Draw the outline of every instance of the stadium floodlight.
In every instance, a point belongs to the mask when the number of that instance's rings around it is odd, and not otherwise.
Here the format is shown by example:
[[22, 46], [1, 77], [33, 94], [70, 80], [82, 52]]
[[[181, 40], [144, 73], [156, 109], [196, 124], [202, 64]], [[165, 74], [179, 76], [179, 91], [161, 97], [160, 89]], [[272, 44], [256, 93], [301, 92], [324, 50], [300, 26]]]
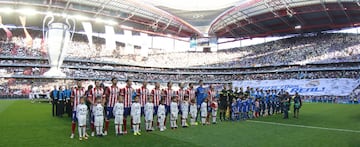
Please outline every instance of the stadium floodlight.
[[105, 20], [105, 24], [111, 25], [115, 25], [119, 24], [115, 21], [111, 20], [107, 20], [106, 22]]
[[38, 11], [34, 10], [36, 9], [29, 8], [26, 8], [22, 9], [18, 9], [17, 12], [24, 15], [33, 15], [38, 14]]
[[99, 23], [103, 23], [105, 21], [103, 19], [99, 18], [95, 18], [95, 22]]
[[132, 27], [131, 27], [124, 25], [119, 26], [124, 29], [128, 29], [132, 30], [134, 28]]
[[303, 27], [301, 25], [297, 25], [293, 28], [297, 29], [301, 29]]
[[10, 13], [14, 12], [14, 9], [9, 7], [4, 7], [6, 8], [0, 8], [0, 12], [7, 13], [9, 14]]
[[75, 19], [80, 20], [89, 20], [89, 18], [85, 16], [81, 15], [77, 15], [73, 16]]
[[46, 15], [54, 15], [52, 11], [48, 11], [47, 10]]

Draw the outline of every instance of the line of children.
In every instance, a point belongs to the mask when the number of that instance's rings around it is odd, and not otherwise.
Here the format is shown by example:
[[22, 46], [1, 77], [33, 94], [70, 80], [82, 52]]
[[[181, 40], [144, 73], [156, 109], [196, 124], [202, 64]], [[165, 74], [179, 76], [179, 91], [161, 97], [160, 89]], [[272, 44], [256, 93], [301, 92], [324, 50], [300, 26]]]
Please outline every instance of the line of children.
[[[177, 97], [172, 97], [172, 101], [170, 105], [170, 125], [171, 129], [177, 129], [177, 121], [179, 113], [179, 107], [181, 110], [181, 126], [184, 128], [188, 127], [188, 118], [190, 118], [190, 125], [197, 125], [196, 121], [197, 109], [197, 105], [195, 99], [191, 99], [189, 104], [189, 98], [185, 97], [183, 101], [179, 104], [177, 101]], [[96, 97], [96, 102], [93, 108], [94, 123], [96, 136], [100, 137], [105, 135], [104, 130], [105, 111], [103, 104], [103, 99], [100, 97]], [[122, 97], [118, 97], [113, 109], [115, 129], [115, 135], [119, 136], [124, 134], [124, 122], [123, 124], [124, 116], [124, 102]], [[86, 135], [86, 123], [88, 111], [85, 101], [84, 97], [80, 98], [80, 103], [77, 108], [77, 112], [76, 116], [78, 121], [79, 131], [79, 140], [88, 139]], [[134, 135], [141, 135], [140, 131], [141, 117], [141, 107], [139, 102], [139, 98], [140, 97], [136, 96], [131, 106], [131, 111], [130, 113], [132, 120]], [[154, 130], [153, 124], [154, 116], [155, 109], [152, 97], [149, 97], [149, 99], [145, 105], [144, 111], [145, 117], [145, 130], [148, 132]], [[161, 98], [160, 104], [157, 110], [157, 115], [158, 127], [160, 131], [164, 131], [166, 129], [165, 124], [166, 113], [165, 100]], [[217, 104], [212, 104], [209, 106], [207, 97], [201, 105], [200, 112], [202, 125], [208, 124], [207, 114], [209, 109], [214, 109], [214, 111], [209, 111], [212, 113], [217, 111]], [[216, 122], [216, 114], [217, 113], [213, 114], [213, 122], [217, 123]]]
[[122, 97], [118, 97], [118, 100], [115, 105], [113, 109], [113, 113], [115, 116], [114, 122], [115, 126], [115, 134], [118, 136], [123, 135], [122, 124], [123, 126], [124, 112], [124, 106], [123, 99]]
[[176, 129], [178, 127], [176, 123], [177, 122], [178, 114], [179, 113], [177, 99], [176, 97], [172, 97], [172, 102], [170, 104], [170, 125], [171, 129]]
[[201, 121], [202, 125], [205, 125], [209, 123], [207, 122], [206, 121], [208, 110], [208, 99], [205, 99], [204, 102], [201, 103], [200, 109]]
[[189, 113], [189, 108], [188, 97], [185, 97], [183, 102], [180, 104], [181, 108], [181, 125], [183, 128], [188, 127], [187, 121]]
[[94, 108], [93, 107], [94, 123], [96, 134], [98, 136], [103, 136], [103, 132], [104, 116], [104, 108], [102, 104], [102, 100], [101, 98], [97, 98], [96, 100], [96, 104]]
[[141, 135], [140, 131], [141, 115], [141, 106], [139, 102], [139, 97], [137, 96], [135, 97], [135, 101], [131, 106], [131, 113], [130, 113], [131, 115], [133, 127], [135, 137], [137, 135]]
[[78, 128], [79, 136], [79, 140], [86, 139], [84, 140], [88, 139], [86, 135], [86, 118], [88, 114], [88, 108], [86, 104], [85, 103], [84, 97], [81, 97], [80, 100], [80, 104], [77, 106], [76, 111], [76, 117], [78, 121]]
[[145, 110], [145, 129], [147, 132], [152, 131], [154, 130], [153, 125], [152, 127], [153, 123], [154, 107], [153, 100], [151, 96], [148, 101], [145, 105], [144, 112]]

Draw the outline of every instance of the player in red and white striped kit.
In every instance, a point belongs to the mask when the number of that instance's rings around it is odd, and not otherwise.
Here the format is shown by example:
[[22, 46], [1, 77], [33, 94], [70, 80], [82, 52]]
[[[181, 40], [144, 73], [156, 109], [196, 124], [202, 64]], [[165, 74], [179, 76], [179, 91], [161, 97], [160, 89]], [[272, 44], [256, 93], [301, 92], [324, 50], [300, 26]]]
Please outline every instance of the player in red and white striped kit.
[[[151, 90], [151, 94], [150, 94], [153, 99], [154, 107], [155, 114], [157, 115], [158, 111], [157, 113], [158, 107], [160, 104], [162, 92], [160, 88], [160, 84], [161, 83], [157, 82], [156, 81], [154, 89]], [[157, 126], [159, 126], [159, 122], [157, 120]], [[154, 126], [153, 123], [152, 126]]]
[[[166, 116], [167, 116], [170, 111], [170, 106], [172, 99], [172, 98], [174, 95], [175, 94], [172, 88], [172, 83], [170, 80], [167, 84], [167, 88], [163, 90], [164, 100], [165, 100]], [[166, 119], [165, 117], [164, 125], [166, 125]]]
[[[215, 105], [212, 103], [216, 103], [217, 106], [217, 99], [216, 101], [217, 93], [215, 89], [214, 90], [214, 85], [211, 84], [209, 87], [208, 94], [207, 92], [208, 98], [207, 96], [208, 100], [208, 106]], [[211, 122], [209, 120], [210, 114], [212, 117], [212, 123], [215, 124], [216, 124], [216, 118], [217, 112], [217, 108], [212, 108], [211, 106], [209, 110], [208, 108], [207, 118], [207, 122]]]
[[156, 81], [154, 89], [151, 90], [151, 94], [150, 94], [153, 98], [153, 99], [155, 114], [157, 114], [157, 111], [158, 107], [160, 104], [162, 92], [160, 88], [160, 84], [161, 83], [157, 82]]
[[193, 87], [193, 83], [189, 83], [189, 87], [186, 91], [186, 96], [190, 97], [188, 98], [189, 100], [190, 103], [190, 100], [197, 98], [195, 96], [195, 91], [196, 91]]
[[[124, 134], [127, 134], [127, 129], [126, 125], [127, 117], [128, 116], [130, 115], [132, 102], [134, 96], [136, 96], [136, 92], [132, 87], [132, 80], [128, 79], [126, 81], [126, 86], [120, 90], [120, 94], [123, 98], [124, 102], [124, 118], [123, 122]], [[131, 126], [133, 125], [132, 122], [132, 118], [131, 121]]]
[[183, 102], [186, 94], [186, 90], [184, 89], [184, 85], [183, 83], [179, 83], [179, 88], [176, 92], [176, 95], [178, 99], [177, 98], [178, 104], [178, 109], [180, 113], [181, 115], [182, 113], [181, 105]]
[[136, 90], [136, 92], [140, 99], [139, 98], [139, 102], [141, 106], [141, 115], [144, 115], [144, 107], [147, 102], [149, 98], [150, 92], [148, 88], [147, 87], [147, 81], [143, 81], [142, 86], [141, 88], [140, 86], [140, 88]]
[[91, 114], [89, 115], [91, 115], [90, 120], [91, 118], [90, 128], [91, 126], [91, 132], [92, 130], [91, 136], [94, 136], [95, 135], [94, 120], [93, 107], [95, 107], [97, 103], [96, 104], [96, 99], [97, 97], [101, 97], [101, 99], [105, 99], [105, 94], [104, 89], [100, 86], [100, 82], [99, 80], [95, 80], [95, 87], [89, 91], [88, 98], [87, 98], [90, 103], [91, 103], [90, 110]]
[[176, 95], [178, 96], [178, 103], [181, 104], [184, 99], [186, 94], [186, 90], [184, 88], [184, 84], [183, 83], [179, 83], [179, 90], [176, 91]]
[[105, 93], [106, 101], [106, 113], [105, 124], [105, 128], [104, 135], [107, 135], [108, 130], [109, 126], [109, 121], [113, 116], [113, 108], [120, 94], [120, 89], [117, 85], [118, 81], [115, 77], [111, 79], [112, 85], [108, 87], [107, 88]]
[[76, 84], [77, 82], [77, 87], [75, 88], [71, 91], [71, 97], [70, 95], [71, 100], [72, 112], [72, 133], [70, 137], [70, 138], [74, 138], [74, 134], [76, 126], [77, 116], [76, 118], [76, 113], [77, 107], [80, 103], [80, 98], [85, 96], [85, 88], [82, 87], [82, 81], [77, 81]]

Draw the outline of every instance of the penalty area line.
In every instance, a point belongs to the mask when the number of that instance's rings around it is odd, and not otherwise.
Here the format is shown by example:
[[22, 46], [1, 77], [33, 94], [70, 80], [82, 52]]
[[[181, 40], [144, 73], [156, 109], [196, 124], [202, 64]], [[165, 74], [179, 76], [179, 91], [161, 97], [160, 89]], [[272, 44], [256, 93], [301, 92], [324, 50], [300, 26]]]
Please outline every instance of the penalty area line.
[[282, 126], [294, 127], [303, 128], [316, 129], [323, 130], [336, 131], [343, 132], [360, 133], [360, 130], [352, 130], [346, 129], [330, 128], [323, 127], [311, 126], [301, 125], [289, 124], [273, 122], [258, 121], [252, 120], [247, 120], [247, 122], [259, 123], [266, 124]]

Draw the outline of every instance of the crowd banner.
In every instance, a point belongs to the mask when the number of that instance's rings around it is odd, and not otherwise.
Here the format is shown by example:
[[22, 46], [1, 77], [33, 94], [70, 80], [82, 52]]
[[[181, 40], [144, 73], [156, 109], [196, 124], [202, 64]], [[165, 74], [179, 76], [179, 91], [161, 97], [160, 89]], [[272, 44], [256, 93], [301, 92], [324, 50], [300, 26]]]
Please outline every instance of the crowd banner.
[[329, 78], [327, 79], [298, 79], [276, 80], [253, 80], [237, 81], [233, 81], [233, 87], [243, 87], [245, 90], [247, 86], [248, 87], [257, 88], [265, 90], [270, 89], [276, 89], [278, 90], [283, 89], [287, 91], [291, 94], [297, 92], [302, 95], [322, 96], [323, 95], [342, 96], [346, 96], [351, 94], [354, 90], [354, 89], [358, 87], [360, 83], [360, 79], [338, 78]]

